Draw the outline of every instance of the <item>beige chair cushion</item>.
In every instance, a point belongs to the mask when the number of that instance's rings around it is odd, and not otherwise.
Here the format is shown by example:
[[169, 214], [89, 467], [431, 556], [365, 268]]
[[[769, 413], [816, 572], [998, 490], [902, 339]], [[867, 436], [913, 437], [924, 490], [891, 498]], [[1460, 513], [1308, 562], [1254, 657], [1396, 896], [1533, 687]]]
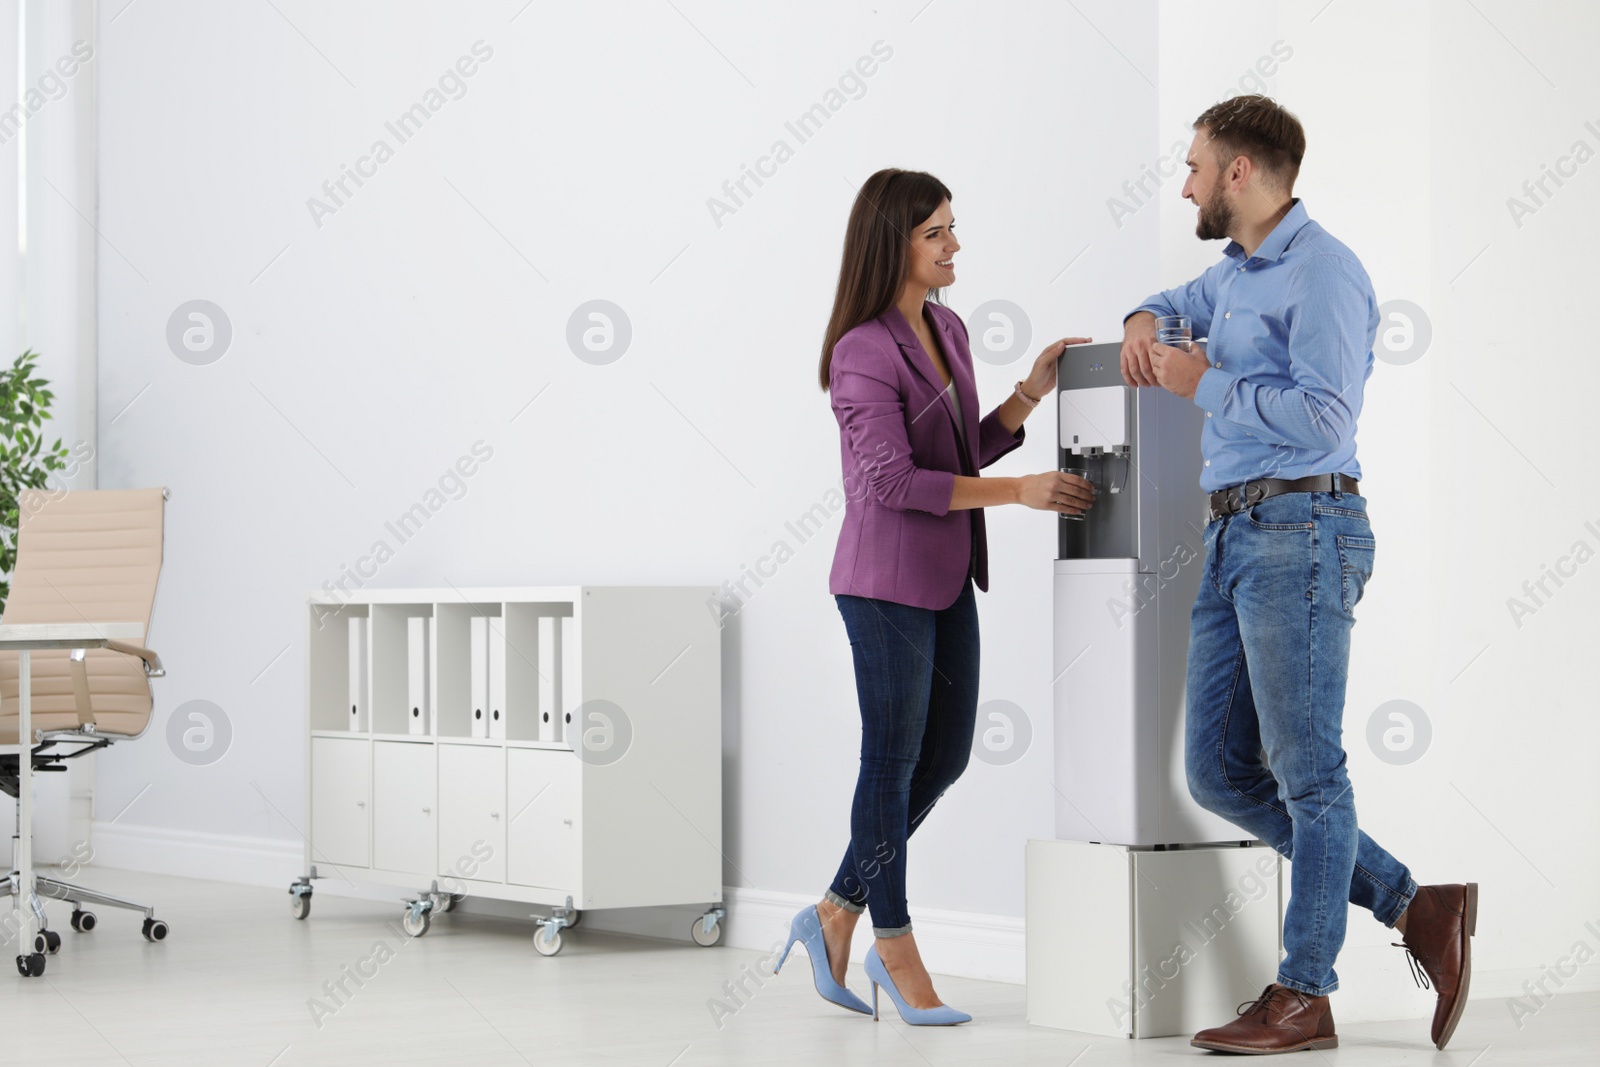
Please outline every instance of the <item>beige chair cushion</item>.
[[[17, 562], [1, 623], [138, 622], [144, 627], [138, 645], [148, 631], [162, 558], [164, 490], [154, 489], [47, 492], [27, 490], [20, 499]], [[133, 736], [144, 731], [152, 711], [152, 693], [140, 659], [106, 649], [91, 649], [86, 660], [91, 707], [98, 733]], [[80, 722], [65, 650], [41, 650], [30, 654], [33, 725], [36, 730], [76, 729]], [[0, 743], [17, 744], [18, 653], [0, 651]]]

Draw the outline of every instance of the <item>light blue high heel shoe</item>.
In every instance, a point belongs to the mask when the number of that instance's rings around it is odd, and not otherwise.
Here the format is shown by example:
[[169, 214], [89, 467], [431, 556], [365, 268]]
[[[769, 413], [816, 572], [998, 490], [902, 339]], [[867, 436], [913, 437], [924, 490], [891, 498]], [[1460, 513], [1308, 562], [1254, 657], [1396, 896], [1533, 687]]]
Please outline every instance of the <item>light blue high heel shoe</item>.
[[816, 990], [825, 1000], [850, 1010], [865, 1014], [873, 1014], [865, 1001], [834, 980], [829, 965], [820, 916], [814, 904], [804, 909], [795, 916], [791, 923], [788, 942], [773, 972], [777, 975], [796, 942], [804, 943], [811, 963]]
[[904, 1022], [911, 1025], [953, 1025], [970, 1021], [972, 1016], [946, 1005], [928, 1009], [920, 1009], [909, 1007], [899, 993], [874, 945], [865, 956], [864, 966], [872, 986], [873, 999], [872, 1010], [875, 1022], [878, 1018], [878, 987], [883, 987], [888, 993]]

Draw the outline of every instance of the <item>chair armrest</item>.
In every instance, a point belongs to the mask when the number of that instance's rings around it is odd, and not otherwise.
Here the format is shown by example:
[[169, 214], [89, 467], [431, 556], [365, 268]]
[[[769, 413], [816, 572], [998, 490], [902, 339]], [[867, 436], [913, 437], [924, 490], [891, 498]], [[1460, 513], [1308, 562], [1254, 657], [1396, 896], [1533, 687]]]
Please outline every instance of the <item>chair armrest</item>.
[[149, 649], [119, 640], [107, 640], [105, 644], [106, 648], [139, 658], [143, 661], [147, 678], [164, 677], [166, 672], [157, 654]]

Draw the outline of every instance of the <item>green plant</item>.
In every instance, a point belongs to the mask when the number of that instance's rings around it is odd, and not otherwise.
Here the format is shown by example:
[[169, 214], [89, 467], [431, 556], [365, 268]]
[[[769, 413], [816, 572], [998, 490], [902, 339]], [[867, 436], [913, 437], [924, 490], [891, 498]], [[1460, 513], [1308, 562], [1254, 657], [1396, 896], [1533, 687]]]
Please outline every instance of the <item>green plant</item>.
[[[28, 489], [44, 489], [51, 473], [65, 468], [68, 452], [59, 438], [47, 449], [43, 448], [42, 425], [50, 417], [49, 407], [54, 398], [46, 380], [35, 375], [37, 354], [29, 349], [19, 356], [8, 370], [0, 374], [0, 574], [8, 579], [15, 565], [17, 528], [19, 520], [19, 494]], [[9, 595], [9, 580], [0, 580], [0, 609]]]

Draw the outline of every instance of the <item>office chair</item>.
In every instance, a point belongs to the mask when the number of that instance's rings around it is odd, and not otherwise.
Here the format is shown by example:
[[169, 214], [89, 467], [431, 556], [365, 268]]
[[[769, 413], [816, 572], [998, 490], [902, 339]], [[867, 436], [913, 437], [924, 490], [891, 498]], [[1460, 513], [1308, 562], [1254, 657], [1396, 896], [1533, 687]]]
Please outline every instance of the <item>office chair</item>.
[[[64, 772], [66, 761], [143, 735], [152, 717], [153, 694], [149, 679], [165, 675], [160, 659], [145, 647], [162, 558], [165, 488], [126, 490], [66, 491], [25, 490], [19, 496], [16, 564], [0, 624], [137, 624], [138, 640], [103, 640], [100, 647], [30, 651], [31, 767], [34, 773]], [[44, 954], [54, 954], [61, 945], [60, 935], [48, 928], [40, 897], [72, 903], [71, 927], [83, 933], [94, 928], [96, 916], [83, 905], [95, 904], [144, 912], [143, 935], [152, 942], [165, 938], [169, 929], [152, 908], [54, 878], [34, 876], [35, 893], [23, 902], [39, 923], [32, 957], [18, 957], [19, 968], [28, 976], [27, 958], [42, 975]], [[19, 799], [15, 862], [31, 827], [23, 824], [19, 780], [24, 739], [18, 737], [19, 652], [0, 649], [0, 745], [14, 746], [15, 754], [0, 754], [0, 790]], [[28, 894], [17, 869], [0, 881], [0, 896]]]

